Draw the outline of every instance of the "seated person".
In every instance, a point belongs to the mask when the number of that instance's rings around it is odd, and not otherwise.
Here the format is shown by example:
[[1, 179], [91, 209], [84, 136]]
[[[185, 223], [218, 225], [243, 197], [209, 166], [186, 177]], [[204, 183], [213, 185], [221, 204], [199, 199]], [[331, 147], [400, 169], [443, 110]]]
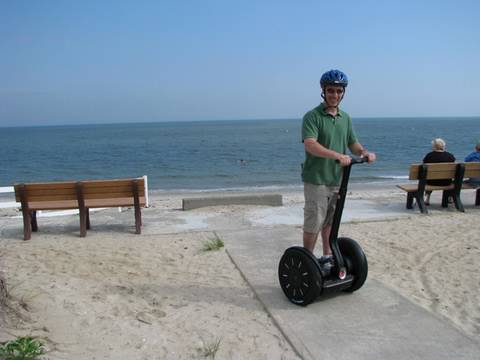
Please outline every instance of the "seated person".
[[[480, 139], [475, 146], [475, 151], [470, 154], [466, 157], [465, 158], [465, 162], [480, 162]], [[480, 186], [480, 178], [471, 178], [467, 180], [464, 182], [475, 185]]]
[[[453, 154], [445, 151], [446, 144], [444, 140], [440, 138], [432, 140], [432, 152], [428, 153], [423, 159], [423, 163], [431, 163], [454, 162], [456, 160]], [[451, 179], [440, 179], [438, 180], [427, 180], [427, 185], [442, 186], [446, 186], [452, 183]], [[429, 205], [431, 195], [432, 191], [426, 191], [425, 204]]]

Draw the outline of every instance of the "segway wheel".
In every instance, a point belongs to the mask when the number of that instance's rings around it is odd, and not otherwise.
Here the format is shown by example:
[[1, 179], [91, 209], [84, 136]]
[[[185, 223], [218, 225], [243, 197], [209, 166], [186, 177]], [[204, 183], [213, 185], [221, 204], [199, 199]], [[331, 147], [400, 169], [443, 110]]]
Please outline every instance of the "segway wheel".
[[343, 291], [351, 292], [355, 291], [362, 287], [367, 278], [368, 272], [368, 266], [367, 259], [361, 247], [355, 240], [348, 238], [338, 238], [338, 245], [341, 253], [346, 263], [348, 273], [354, 276], [354, 280], [351, 286]]
[[284, 293], [292, 303], [305, 306], [314, 301], [321, 294], [323, 280], [317, 260], [311, 252], [302, 247], [291, 247], [286, 250], [280, 261], [278, 269], [278, 273], [280, 285]]

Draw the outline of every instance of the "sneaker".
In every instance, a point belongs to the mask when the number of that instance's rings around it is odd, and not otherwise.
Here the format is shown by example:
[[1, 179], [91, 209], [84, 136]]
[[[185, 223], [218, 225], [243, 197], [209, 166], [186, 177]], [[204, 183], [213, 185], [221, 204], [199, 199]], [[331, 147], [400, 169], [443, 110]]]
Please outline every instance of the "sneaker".
[[318, 260], [323, 276], [328, 276], [328, 275], [332, 270], [333, 269], [335, 264], [334, 259], [332, 255], [325, 255], [319, 258], [318, 259]]
[[334, 260], [333, 255], [325, 255], [318, 258], [318, 261], [321, 267], [326, 267], [330, 268], [334, 266]]

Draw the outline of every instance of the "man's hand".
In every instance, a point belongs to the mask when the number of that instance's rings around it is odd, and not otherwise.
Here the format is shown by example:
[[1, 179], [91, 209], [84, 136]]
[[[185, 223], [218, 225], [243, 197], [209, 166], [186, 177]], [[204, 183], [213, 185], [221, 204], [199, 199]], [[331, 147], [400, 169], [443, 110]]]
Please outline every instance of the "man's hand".
[[376, 161], [376, 154], [372, 152], [367, 152], [366, 154], [362, 154], [362, 157], [367, 157], [368, 159], [368, 163], [372, 163], [372, 162]]
[[338, 160], [341, 166], [344, 167], [350, 165], [351, 161], [351, 157], [347, 155], [345, 155], [339, 154], [339, 155], [336, 160]]

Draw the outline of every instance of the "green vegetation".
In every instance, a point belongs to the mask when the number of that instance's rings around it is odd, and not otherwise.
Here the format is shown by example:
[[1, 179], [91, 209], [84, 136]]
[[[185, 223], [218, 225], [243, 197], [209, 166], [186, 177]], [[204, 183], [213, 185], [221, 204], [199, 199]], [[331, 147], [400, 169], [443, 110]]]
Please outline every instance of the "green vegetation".
[[204, 344], [204, 345], [202, 349], [202, 355], [206, 358], [208, 358], [214, 360], [219, 349], [220, 348], [221, 338], [219, 338], [210, 343]]
[[40, 341], [34, 339], [30, 337], [20, 337], [15, 340], [6, 342], [0, 345], [0, 360], [33, 360], [37, 358], [45, 353], [44, 344]]
[[203, 245], [202, 250], [205, 251], [214, 251], [218, 250], [223, 247], [224, 247], [224, 243], [221, 239], [217, 238], [212, 240], [204, 242]]

